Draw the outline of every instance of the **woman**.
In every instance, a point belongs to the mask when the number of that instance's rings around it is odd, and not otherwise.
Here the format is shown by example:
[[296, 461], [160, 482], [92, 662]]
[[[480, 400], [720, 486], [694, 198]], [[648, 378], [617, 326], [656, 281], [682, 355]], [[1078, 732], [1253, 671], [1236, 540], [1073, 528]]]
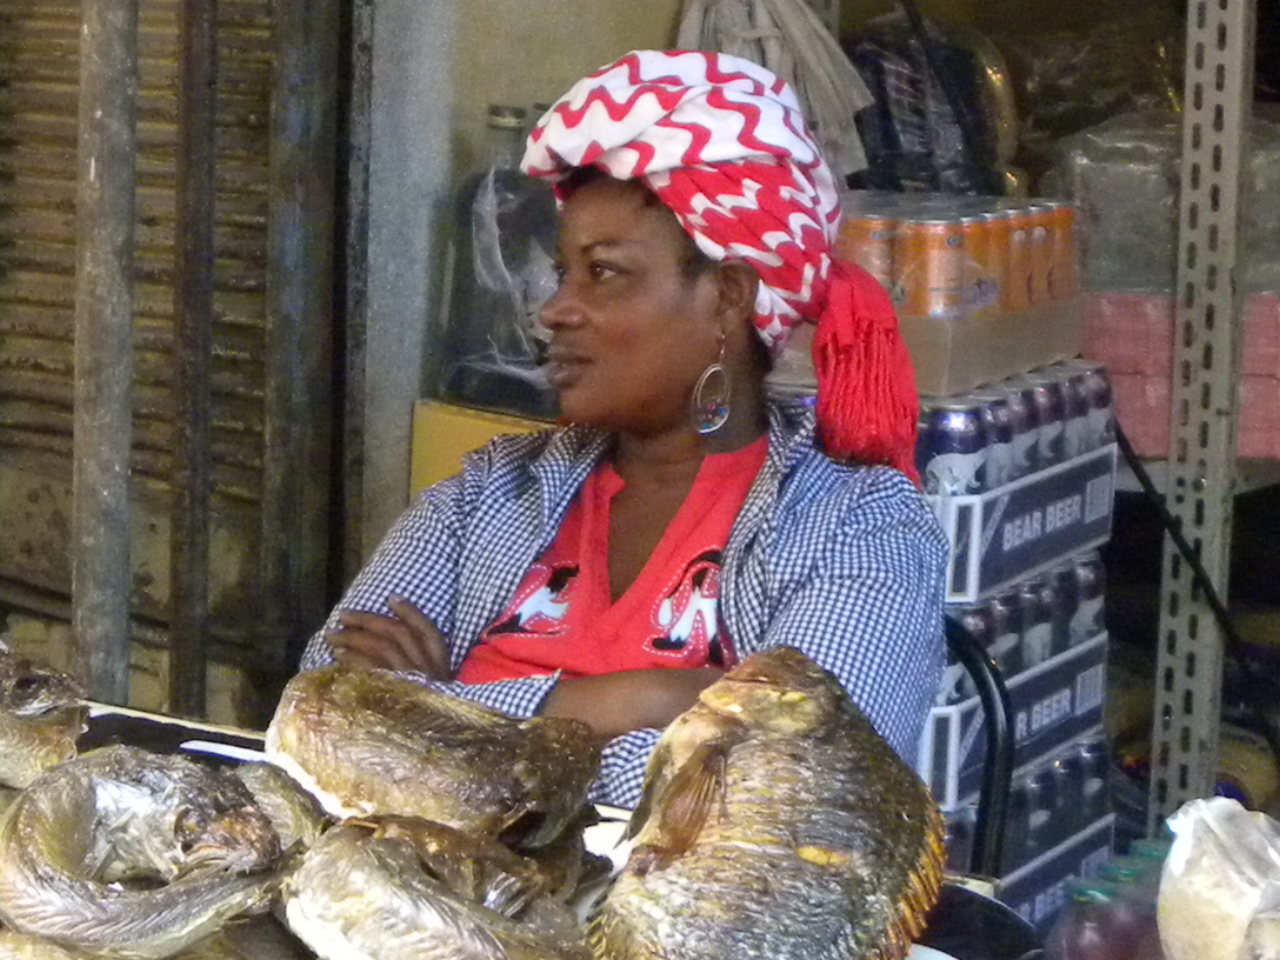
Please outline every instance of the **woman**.
[[[594, 801], [632, 807], [658, 732], [727, 667], [752, 651], [783, 644], [799, 647], [837, 675], [892, 746], [912, 760], [941, 669], [943, 535], [910, 479], [916, 413], [910, 367], [884, 292], [866, 275], [829, 259], [839, 212], [834, 185], [786, 85], [755, 64], [719, 54], [635, 52], [575, 85], [539, 122], [524, 159], [525, 172], [554, 179], [562, 207], [558, 291], [541, 314], [550, 335], [548, 374], [568, 426], [539, 435], [499, 438], [467, 459], [462, 473], [428, 490], [394, 527], [303, 658], [304, 668], [331, 661], [417, 672], [444, 689], [519, 716], [554, 715], [581, 718], [608, 741]], [[814, 347], [820, 388], [817, 409], [767, 400], [763, 378], [790, 329], [805, 319], [819, 321]]]

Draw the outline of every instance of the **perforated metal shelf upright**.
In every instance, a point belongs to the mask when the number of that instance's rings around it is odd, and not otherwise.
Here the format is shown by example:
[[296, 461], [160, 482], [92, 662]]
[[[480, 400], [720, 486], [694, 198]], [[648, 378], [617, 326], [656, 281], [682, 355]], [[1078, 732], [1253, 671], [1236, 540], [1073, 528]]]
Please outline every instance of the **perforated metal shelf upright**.
[[[1232, 511], [1237, 482], [1236, 447], [1243, 300], [1240, 225], [1243, 174], [1248, 168], [1248, 128], [1252, 105], [1256, 0], [1189, 0], [1178, 247], [1175, 364], [1172, 395], [1173, 417], [1166, 502], [1201, 560], [1220, 596], [1226, 598]], [[1217, 762], [1223, 655], [1223, 635], [1189, 569], [1167, 537], [1163, 557], [1149, 820], [1151, 828], [1187, 800], [1212, 794]]]

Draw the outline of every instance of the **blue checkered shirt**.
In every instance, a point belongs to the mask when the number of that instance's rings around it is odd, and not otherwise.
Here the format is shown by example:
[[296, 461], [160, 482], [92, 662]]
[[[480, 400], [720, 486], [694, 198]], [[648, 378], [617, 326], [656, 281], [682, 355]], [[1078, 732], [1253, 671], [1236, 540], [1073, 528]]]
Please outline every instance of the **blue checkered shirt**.
[[[739, 656], [781, 645], [795, 646], [835, 674], [887, 741], [913, 765], [924, 724], [939, 683], [943, 661], [943, 576], [947, 546], [936, 519], [908, 479], [892, 469], [838, 465], [815, 449], [813, 412], [801, 404], [775, 403], [770, 408], [769, 453], [734, 525], [724, 554], [720, 598], [722, 619]], [[466, 458], [462, 472], [424, 491], [396, 523], [302, 656], [303, 670], [333, 662], [325, 632], [335, 626], [341, 609], [389, 614], [388, 597], [398, 594], [414, 604], [449, 637], [454, 671], [509, 602], [528, 569], [554, 539], [565, 512], [610, 443], [607, 435], [580, 426], [536, 434], [500, 437]], [[614, 739], [606, 746], [592, 802], [631, 808], [639, 798], [646, 761], [661, 732], [648, 728]], [[522, 718], [537, 715], [558, 674], [480, 684], [432, 683], [438, 688]]]

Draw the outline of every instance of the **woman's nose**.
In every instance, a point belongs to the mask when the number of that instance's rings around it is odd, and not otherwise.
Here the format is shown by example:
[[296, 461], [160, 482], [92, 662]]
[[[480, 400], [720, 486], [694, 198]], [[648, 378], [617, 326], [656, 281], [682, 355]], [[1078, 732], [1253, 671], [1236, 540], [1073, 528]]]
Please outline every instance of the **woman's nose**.
[[552, 331], [581, 323], [583, 314], [580, 302], [573, 294], [570, 283], [562, 281], [550, 298], [545, 302], [540, 312], [540, 320], [543, 326]]

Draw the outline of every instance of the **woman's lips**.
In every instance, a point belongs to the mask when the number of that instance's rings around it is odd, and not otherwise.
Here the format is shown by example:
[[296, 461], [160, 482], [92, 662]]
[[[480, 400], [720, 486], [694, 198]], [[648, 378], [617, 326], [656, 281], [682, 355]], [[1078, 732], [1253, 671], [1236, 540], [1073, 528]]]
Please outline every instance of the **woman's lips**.
[[548, 382], [554, 389], [561, 390], [575, 383], [580, 377], [588, 362], [585, 357], [552, 347], [547, 353], [548, 361], [545, 368], [545, 375]]

